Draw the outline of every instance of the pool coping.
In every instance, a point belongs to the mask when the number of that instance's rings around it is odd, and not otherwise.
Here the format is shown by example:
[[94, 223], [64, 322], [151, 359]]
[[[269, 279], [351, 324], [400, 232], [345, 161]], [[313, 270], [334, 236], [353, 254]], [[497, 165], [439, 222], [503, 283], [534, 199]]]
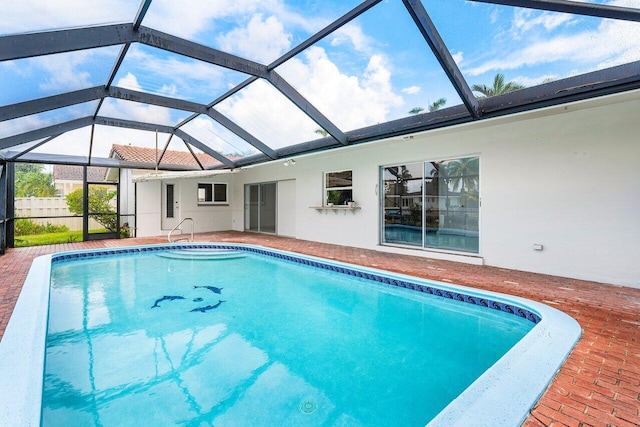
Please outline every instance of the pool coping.
[[[0, 345], [0, 377], [7, 386], [0, 388], [0, 417], [10, 426], [39, 425], [42, 400], [42, 389], [48, 309], [34, 311], [33, 307], [49, 307], [49, 280], [52, 264], [74, 258], [90, 258], [129, 253], [142, 253], [174, 249], [213, 248], [241, 249], [365, 278], [382, 283], [509, 312], [509, 307], [517, 307], [524, 311], [511, 313], [537, 323], [519, 342], [427, 424], [432, 427], [475, 425], [479, 426], [510, 425], [519, 426], [527, 417], [530, 409], [546, 389], [570, 353], [581, 334], [581, 328], [574, 319], [556, 309], [537, 302], [514, 296], [400, 274], [256, 245], [213, 242], [209, 243], [163, 244], [104, 249], [62, 252], [38, 257], [33, 262]], [[509, 396], [509, 402], [505, 403], [505, 396]]]

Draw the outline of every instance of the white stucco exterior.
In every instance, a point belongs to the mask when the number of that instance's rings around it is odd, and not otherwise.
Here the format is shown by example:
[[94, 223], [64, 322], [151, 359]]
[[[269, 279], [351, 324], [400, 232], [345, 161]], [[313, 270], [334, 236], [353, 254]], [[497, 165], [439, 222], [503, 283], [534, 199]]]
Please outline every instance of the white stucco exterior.
[[[278, 161], [211, 178], [211, 182], [229, 182], [229, 206], [196, 206], [197, 179], [181, 180], [181, 216], [194, 218], [197, 231], [244, 230], [244, 184], [278, 181], [278, 234], [308, 240], [430, 257], [435, 257], [635, 287], [640, 287], [640, 159], [640, 91], [639, 91], [413, 135], [412, 139], [398, 138], [299, 157], [294, 166], [285, 167]], [[378, 188], [380, 166], [463, 157], [476, 154], [480, 159], [480, 253], [476, 256], [383, 246], [379, 244], [380, 214]], [[354, 212], [324, 212], [311, 208], [322, 204], [324, 171], [353, 170], [353, 197], [360, 209]], [[138, 183], [137, 218], [139, 236], [166, 234], [160, 227], [160, 181]], [[534, 251], [533, 244], [543, 245], [543, 251]]]

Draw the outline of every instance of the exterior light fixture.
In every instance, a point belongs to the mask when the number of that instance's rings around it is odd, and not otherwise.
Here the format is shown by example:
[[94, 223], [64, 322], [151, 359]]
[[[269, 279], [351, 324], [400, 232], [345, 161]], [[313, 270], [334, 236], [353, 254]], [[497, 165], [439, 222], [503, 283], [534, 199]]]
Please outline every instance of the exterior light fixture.
[[296, 163], [294, 159], [289, 159], [284, 162], [284, 166], [286, 167], [295, 165], [295, 163]]

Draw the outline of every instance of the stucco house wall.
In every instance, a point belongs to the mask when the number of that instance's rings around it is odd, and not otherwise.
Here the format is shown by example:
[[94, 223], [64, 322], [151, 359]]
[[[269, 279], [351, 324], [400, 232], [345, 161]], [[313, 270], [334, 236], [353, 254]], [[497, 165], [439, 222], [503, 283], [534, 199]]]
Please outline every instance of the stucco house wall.
[[[640, 91], [607, 97], [428, 132], [298, 157], [294, 166], [285, 167], [282, 160], [244, 169], [228, 176], [230, 206], [213, 211], [194, 206], [196, 180], [183, 180], [181, 194], [186, 213], [197, 218], [197, 231], [233, 229], [244, 231], [244, 186], [251, 183], [278, 182], [278, 233], [307, 240], [488, 265], [636, 287], [640, 287], [640, 169], [638, 165], [640, 158]], [[380, 166], [457, 158], [471, 155], [480, 157], [480, 252], [474, 255], [380, 245]], [[317, 211], [314, 206], [322, 205], [324, 172], [353, 170], [353, 197], [360, 209], [353, 212]], [[138, 219], [143, 235], [159, 235], [160, 183], [138, 183]], [[150, 211], [147, 201], [156, 205], [155, 214]], [[534, 250], [533, 244], [543, 245], [543, 251]]]
[[[194, 179], [171, 180], [179, 187], [177, 193], [179, 209], [175, 210], [179, 222], [186, 218], [192, 218], [194, 222], [194, 232], [221, 231], [232, 229], [232, 206], [242, 205], [242, 200], [235, 200], [234, 184], [235, 176], [230, 174]], [[149, 236], [168, 235], [170, 228], [163, 228], [161, 215], [162, 185], [162, 180], [136, 182], [137, 203], [136, 207], [137, 229], [137, 236]], [[222, 205], [198, 205], [197, 198], [198, 183], [227, 183], [229, 203]], [[189, 223], [180, 228], [187, 234], [192, 230]]]

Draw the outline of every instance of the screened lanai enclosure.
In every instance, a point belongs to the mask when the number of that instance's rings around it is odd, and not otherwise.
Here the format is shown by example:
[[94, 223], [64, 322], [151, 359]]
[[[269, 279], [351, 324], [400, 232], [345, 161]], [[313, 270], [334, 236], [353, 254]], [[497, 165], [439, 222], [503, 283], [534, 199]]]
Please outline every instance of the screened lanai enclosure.
[[[98, 228], [103, 236], [113, 236], [135, 217], [135, 207], [117, 202], [121, 171], [133, 169], [192, 170], [237, 169], [296, 156], [425, 131], [634, 90], [640, 87], [640, 0], [594, 1], [536, 0], [389, 0], [347, 1], [343, 0], [189, 1], [150, 0], [48, 1], [23, 0], [4, 4], [0, 24], [0, 247], [13, 246], [16, 220], [25, 218], [82, 217], [85, 241]], [[78, 167], [75, 178], [83, 205], [70, 215], [16, 214], [16, 176], [31, 165], [55, 181], [55, 166]], [[114, 145], [153, 148], [155, 155], [146, 158], [124, 159], [114, 154]], [[113, 210], [89, 204], [92, 186], [110, 193]], [[410, 206], [389, 206], [385, 216], [410, 220]], [[183, 151], [194, 161], [177, 163], [165, 153]], [[67, 196], [58, 177], [52, 197]], [[91, 168], [103, 168], [102, 178], [89, 177]], [[398, 169], [388, 169], [390, 186], [397, 179]], [[421, 217], [427, 227], [437, 219], [425, 215]], [[473, 238], [456, 245], [478, 247]], [[103, 218], [106, 225], [88, 225], [94, 219]], [[20, 197], [35, 197], [28, 190]]]

